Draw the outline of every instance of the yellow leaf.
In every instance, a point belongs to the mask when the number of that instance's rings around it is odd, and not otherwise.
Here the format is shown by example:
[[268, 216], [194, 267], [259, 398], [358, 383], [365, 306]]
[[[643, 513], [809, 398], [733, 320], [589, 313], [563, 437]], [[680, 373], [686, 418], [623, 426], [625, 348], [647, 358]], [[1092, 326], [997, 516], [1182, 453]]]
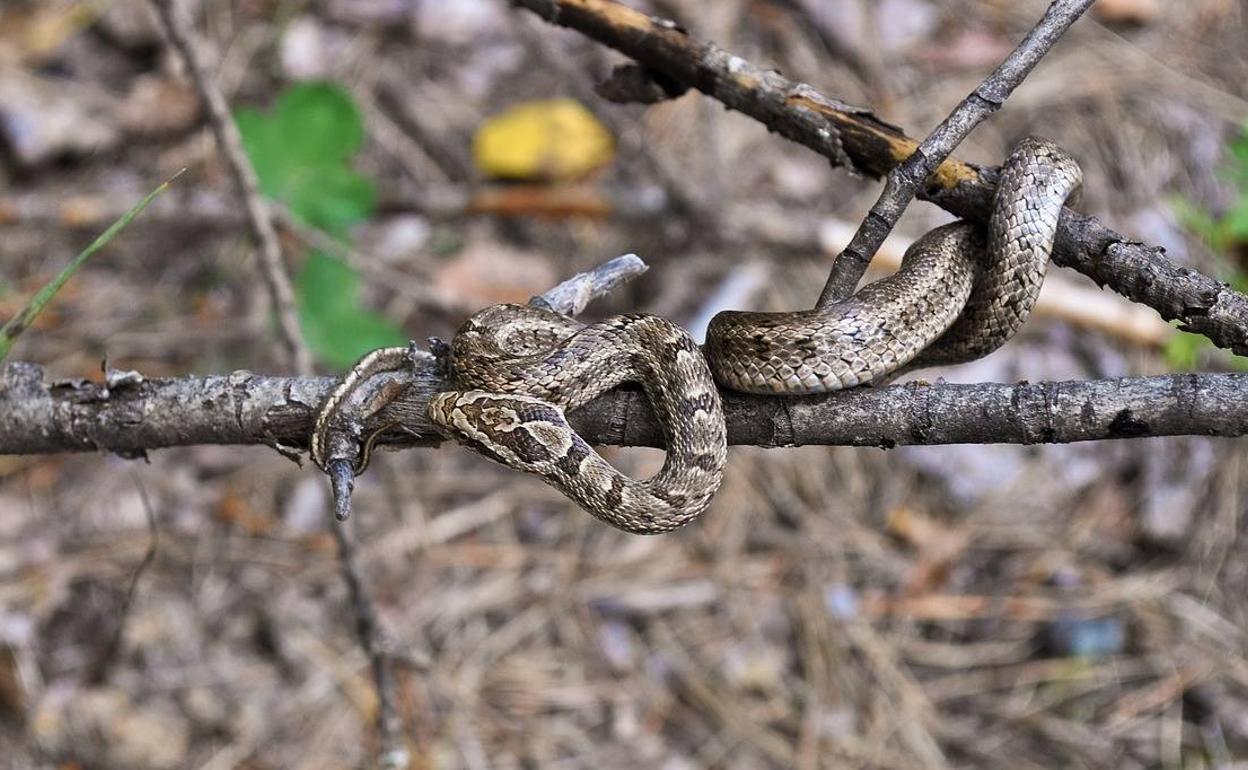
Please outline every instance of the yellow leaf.
[[614, 141], [607, 129], [581, 104], [570, 98], [522, 103], [488, 119], [478, 130], [474, 140], [474, 162], [484, 174], [495, 178], [569, 180], [580, 178], [610, 162], [614, 154]]

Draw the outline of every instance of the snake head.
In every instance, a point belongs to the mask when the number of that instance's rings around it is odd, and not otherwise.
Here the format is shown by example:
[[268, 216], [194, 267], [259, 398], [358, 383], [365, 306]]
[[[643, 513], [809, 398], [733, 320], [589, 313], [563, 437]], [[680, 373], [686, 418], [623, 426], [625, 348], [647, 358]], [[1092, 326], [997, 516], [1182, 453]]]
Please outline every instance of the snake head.
[[460, 438], [482, 432], [495, 433], [512, 429], [517, 419], [513, 402], [518, 397], [508, 394], [498, 394], [475, 390], [463, 391], [448, 391], [435, 394], [430, 400], [426, 409], [427, 416], [445, 436]]
[[442, 435], [452, 436], [455, 432], [453, 426], [453, 416], [460, 393], [455, 391], [436, 393], [430, 399], [426, 408], [426, 415]]
[[563, 410], [548, 402], [528, 395], [469, 390], [440, 392], [430, 398], [426, 410], [427, 416], [442, 433], [452, 437], [482, 433], [494, 435], [511, 432], [530, 424], [539, 423], [567, 426]]
[[547, 475], [560, 458], [565, 457], [578, 440], [559, 407], [531, 396], [471, 390], [441, 392], [431, 398], [426, 411], [429, 418], [442, 434], [491, 459], [522, 471]]

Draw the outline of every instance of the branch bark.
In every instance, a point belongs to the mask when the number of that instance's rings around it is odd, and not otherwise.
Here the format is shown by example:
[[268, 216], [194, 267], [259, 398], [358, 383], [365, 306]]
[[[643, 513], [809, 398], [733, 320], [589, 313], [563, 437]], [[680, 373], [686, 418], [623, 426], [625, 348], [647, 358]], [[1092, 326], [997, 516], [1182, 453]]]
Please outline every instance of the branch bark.
[[[1054, 443], [1174, 435], [1241, 436], [1248, 433], [1248, 374], [1186, 374], [1153, 377], [1021, 384], [909, 384], [880, 388], [863, 388], [819, 396], [780, 398], [724, 394], [730, 444], [772, 447], [811, 445], [895, 446], [970, 443]], [[0, 375], [0, 455], [105, 450], [131, 457], [152, 449], [200, 444], [260, 444], [295, 449], [305, 447], [317, 409], [337, 381], [332, 378], [269, 377], [242, 372], [221, 376], [144, 380], [135, 376], [113, 377], [112, 385], [80, 381], [44, 383], [38, 366], [13, 362]], [[662, 447], [663, 435], [640, 390], [615, 390], [571, 415], [573, 425], [592, 444]], [[398, 446], [437, 445], [441, 440], [424, 415], [429, 396], [448, 387], [429, 364], [399, 376], [402, 395], [365, 422], [367, 432], [398, 421], [405, 427], [383, 434], [378, 443]]]
[[[576, 30], [632, 58], [648, 70], [661, 76], [667, 94], [692, 87], [763, 123], [769, 129], [826, 157], [832, 164], [879, 178], [915, 152], [919, 143], [866, 110], [827, 97], [810, 86], [761, 68], [716, 46], [696, 40], [672, 22], [648, 16], [609, 0], [512, 0], [547, 21]], [[1153, 308], [1166, 320], [1178, 320], [1184, 329], [1204, 335], [1219, 346], [1248, 356], [1248, 298], [1214, 279], [1168, 260], [1161, 248], [1133, 242], [1094, 218], [1067, 209], [1062, 215], [1053, 260], [1057, 264], [1073, 268], [1130, 299]], [[986, 222], [999, 171], [949, 157], [930, 175], [917, 195], [964, 219]]]

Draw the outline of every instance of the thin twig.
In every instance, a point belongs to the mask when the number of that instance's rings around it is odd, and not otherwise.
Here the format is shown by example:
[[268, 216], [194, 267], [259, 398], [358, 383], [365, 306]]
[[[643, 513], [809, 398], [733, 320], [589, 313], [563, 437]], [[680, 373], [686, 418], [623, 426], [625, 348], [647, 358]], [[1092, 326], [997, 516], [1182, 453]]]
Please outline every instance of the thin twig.
[[564, 281], [531, 300], [530, 304], [538, 305], [568, 315], [579, 315], [591, 300], [604, 296], [617, 287], [644, 273], [649, 267], [637, 255], [629, 253], [609, 260], [590, 271], [580, 273]]
[[[571, 28], [632, 58], [662, 78], [665, 92], [674, 93], [692, 87], [763, 123], [768, 129], [825, 156], [832, 164], [875, 177], [883, 176], [918, 149], [918, 143], [865, 109], [848, 105], [712, 45], [692, 38], [675, 23], [647, 15], [610, 0], [512, 0], [551, 23]], [[1132, 241], [1093, 218], [1067, 209], [1061, 217], [1052, 261], [1077, 270], [1126, 297], [1155, 309], [1166, 320], [1180, 320], [1185, 330], [1203, 334], [1220, 347], [1248, 355], [1248, 298], [1221, 282], [1168, 260], [1161, 249]], [[987, 220], [999, 170], [979, 167], [950, 156], [929, 177], [917, 195], [962, 218], [980, 222]]]
[[401, 738], [402, 724], [397, 712], [394, 674], [390, 657], [382, 642], [383, 633], [377, 618], [375, 604], [360, 571], [353, 536], [346, 531], [349, 524], [343, 522], [331, 526], [338, 549], [341, 573], [346, 584], [353, 609], [357, 635], [360, 643], [370, 661], [378, 702], [376, 721], [380, 747], [378, 766], [387, 770], [400, 770], [409, 766], [410, 758]]
[[1041, 19], [1001, 64], [942, 121], [908, 158], [888, 173], [884, 189], [847, 246], [836, 258], [817, 304], [817, 308], [825, 308], [850, 296], [869, 265], [871, 259], [894, 227], [922, 184], [980, 122], [998, 110], [1052, 46], [1087, 9], [1094, 0], [1054, 0]]
[[182, 59], [206, 109], [209, 123], [245, 210], [249, 227], [258, 243], [260, 268], [278, 324], [282, 344], [291, 366], [298, 374], [307, 375], [313, 372], [312, 358], [303, 340], [295, 309], [293, 288], [283, 260], [281, 249], [269, 210], [269, 203], [260, 195], [257, 175], [243, 148], [241, 139], [225, 98], [207, 71], [192, 32], [182, 18], [175, 0], [151, 0], [167, 37]]
[[[207, 73], [189, 29], [181, 20], [174, 0], [151, 0], [170, 41], [179, 52], [207, 109], [208, 119], [245, 208], [249, 226], [258, 242], [260, 267], [278, 323], [282, 344], [295, 371], [309, 377], [314, 371], [312, 356], [304, 340], [295, 310], [294, 292], [285, 264], [274, 224], [272, 206], [260, 195], [258, 177], [242, 146], [241, 138], [224, 96]], [[380, 745], [380, 766], [397, 769], [408, 767], [408, 756], [400, 741], [400, 720], [395, 708], [392, 664], [382, 648], [374, 601], [359, 572], [354, 555], [352, 535], [332, 521], [330, 526], [338, 546], [342, 576], [347, 586], [354, 611], [359, 642], [369, 658], [373, 670], [379, 705], [376, 720]]]
[[159, 542], [159, 532], [154, 508], [140, 476], [136, 473], [133, 477], [146, 518], [149, 534], [149, 543], [144, 555], [139, 564], [133, 572], [127, 592], [117, 616], [116, 625], [108, 643], [96, 661], [89, 679], [94, 685], [103, 683], [108, 672], [120, 651], [123, 643], [125, 630], [133, 605], [140, 579], [154, 561], [158, 550]]

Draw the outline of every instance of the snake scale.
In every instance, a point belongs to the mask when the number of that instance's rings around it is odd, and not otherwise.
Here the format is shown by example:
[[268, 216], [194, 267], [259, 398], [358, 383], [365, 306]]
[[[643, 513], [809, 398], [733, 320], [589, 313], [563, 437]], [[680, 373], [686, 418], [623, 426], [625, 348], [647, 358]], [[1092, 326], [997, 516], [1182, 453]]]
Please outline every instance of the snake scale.
[[[987, 230], [961, 221], [934, 229], [910, 246], [897, 273], [869, 284], [846, 300], [817, 310], [774, 313], [724, 311], [712, 319], [703, 351], [681, 327], [656, 316], [631, 313], [588, 325], [534, 306], [495, 305], [465, 321], [451, 342], [449, 356], [453, 390], [434, 395], [426, 413], [441, 432], [487, 457], [545, 480], [600, 520], [631, 533], [664, 533], [689, 523], [705, 511], [722, 480], [726, 458], [726, 428], [717, 386], [747, 393], [781, 395], [822, 393], [885, 380], [911, 368], [971, 361], [995, 350], [1015, 333], [1031, 311], [1043, 280], [1063, 204], [1081, 186], [1081, 169], [1067, 154], [1046, 140], [1031, 138], [1019, 142], [1002, 168]], [[564, 415], [626, 380], [640, 383], [665, 432], [667, 452], [663, 468], [649, 480], [633, 480], [613, 468], [572, 429]]]

